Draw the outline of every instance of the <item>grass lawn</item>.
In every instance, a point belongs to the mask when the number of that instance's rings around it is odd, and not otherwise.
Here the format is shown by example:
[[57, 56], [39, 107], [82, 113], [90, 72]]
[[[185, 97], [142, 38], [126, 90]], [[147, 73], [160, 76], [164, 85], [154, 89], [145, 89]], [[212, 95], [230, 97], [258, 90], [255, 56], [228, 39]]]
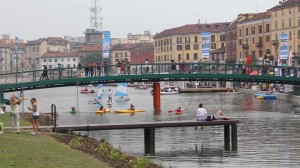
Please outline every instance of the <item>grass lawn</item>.
[[40, 133], [39, 135], [35, 136], [30, 135], [29, 132], [22, 132], [19, 134], [14, 134], [9, 131], [4, 131], [5, 133], [0, 135], [0, 167], [7, 168], [13, 167], [16, 168], [45, 168], [43, 167], [52, 168], [80, 168], [84, 167], [93, 168], [109, 168], [106, 164], [80, 151], [71, 149], [68, 145], [58, 142], [56, 140], [45, 133]]

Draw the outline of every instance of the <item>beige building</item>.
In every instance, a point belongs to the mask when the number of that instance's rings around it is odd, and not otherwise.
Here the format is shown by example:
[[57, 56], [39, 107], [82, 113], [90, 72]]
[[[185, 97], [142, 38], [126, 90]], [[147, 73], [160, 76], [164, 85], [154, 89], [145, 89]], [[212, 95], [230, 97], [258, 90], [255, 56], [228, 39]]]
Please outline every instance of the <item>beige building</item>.
[[29, 69], [35, 70], [36, 69], [42, 69], [42, 67], [41, 56], [45, 54], [45, 53], [58, 52], [69, 52], [70, 50], [70, 43], [66, 40], [60, 37], [49, 37], [47, 38], [43, 38], [33, 41], [29, 41], [27, 42], [28, 62], [30, 66]]
[[263, 59], [264, 57], [268, 52], [270, 55], [272, 46], [271, 39], [271, 19], [270, 15], [266, 12], [263, 13], [253, 14], [241, 14], [238, 16], [237, 29], [237, 39], [236, 50], [237, 56], [236, 60], [241, 62], [242, 61], [244, 62], [249, 55], [251, 55], [253, 59], [254, 61], [255, 59], [257, 64], [263, 64]]
[[203, 42], [201, 32], [210, 32], [210, 46], [207, 47], [212, 51], [225, 46], [225, 30], [229, 24], [227, 21], [222, 23], [200, 24], [195, 24], [187, 25], [166, 30], [158, 34], [154, 38], [155, 47], [154, 50], [154, 63], [169, 63], [173, 60], [177, 61], [179, 60], [187, 62], [185, 63], [190, 63], [195, 60], [202, 61], [212, 61], [209, 55], [204, 57], [202, 52], [202, 48]]
[[111, 63], [111, 64], [115, 65], [118, 61], [127, 61], [127, 60], [131, 62], [131, 50], [137, 47], [139, 44], [132, 43], [128, 43], [126, 44], [119, 44], [113, 45], [110, 51]]
[[26, 47], [24, 43], [22, 43], [18, 44], [17, 56], [16, 58], [15, 49], [15, 45], [14, 43], [10, 43], [8, 44], [0, 44], [0, 74], [5, 73], [20, 71], [22, 71], [22, 67], [24, 71], [25, 71], [28, 64], [27, 62], [27, 58]]
[[[276, 57], [277, 59], [280, 54], [280, 46], [281, 42], [280, 38], [281, 34], [287, 34], [288, 36], [288, 53], [292, 53], [292, 56], [293, 60], [296, 64], [300, 64], [300, 29], [300, 1], [298, 0], [283, 0], [276, 6], [268, 10], [269, 14], [270, 14], [272, 19], [271, 24], [272, 29], [271, 30], [271, 37], [273, 46], [271, 50], [271, 53], [275, 55], [275, 59]], [[282, 61], [287, 63], [287, 58], [285, 57], [281, 57]]]

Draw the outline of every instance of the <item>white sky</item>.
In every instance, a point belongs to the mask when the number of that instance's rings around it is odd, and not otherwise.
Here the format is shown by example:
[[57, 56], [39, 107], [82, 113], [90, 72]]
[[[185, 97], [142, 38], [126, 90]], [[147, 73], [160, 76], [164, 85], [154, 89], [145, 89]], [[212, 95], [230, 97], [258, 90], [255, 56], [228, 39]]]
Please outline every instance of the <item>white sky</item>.
[[[103, 23], [103, 30], [107, 30], [112, 31], [112, 37], [116, 38], [121, 37], [126, 37], [128, 32], [132, 32], [133, 34], [142, 33], [146, 30], [150, 30], [152, 34], [158, 33], [166, 29], [181, 26], [187, 24], [195, 24], [199, 18], [201, 23], [208, 22], [206, 23], [219, 22], [229, 22], [235, 19], [239, 13], [248, 13], [263, 12], [278, 4], [278, 0], [187, 0], [99, 0], [102, 7]], [[60, 37], [67, 36], [84, 36], [83, 31], [90, 26], [90, 14], [91, 0], [0, 0], [0, 34], [9, 33], [13, 39], [17, 35], [20, 39], [29, 40], [35, 40], [39, 38], [54, 36]]]

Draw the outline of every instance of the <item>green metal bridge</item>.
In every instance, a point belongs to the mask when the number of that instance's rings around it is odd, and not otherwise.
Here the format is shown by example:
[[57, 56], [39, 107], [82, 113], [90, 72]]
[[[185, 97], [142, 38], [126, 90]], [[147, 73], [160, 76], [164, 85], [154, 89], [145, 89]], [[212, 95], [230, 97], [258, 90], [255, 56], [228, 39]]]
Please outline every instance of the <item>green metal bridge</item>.
[[[116, 67], [116, 65], [89, 67], [83, 67], [79, 69], [77, 67], [54, 69], [47, 69], [47, 75], [50, 80], [39, 80], [43, 73], [43, 70], [11, 72], [11, 73], [0, 74], [0, 93], [11, 92], [16, 91], [40, 89], [58, 87], [76, 86], [79, 85], [116, 83], [123, 82], [131, 83], [132, 82], [149, 82], [172, 81], [218, 81], [241, 82], [272, 83], [298, 85], [300, 85], [300, 81], [298, 68], [294, 67], [269, 66], [261, 65], [229, 64], [224, 64], [206, 63], [196, 64], [192, 63], [188, 64], [135, 64], [125, 65], [125, 71], [118, 72], [120, 67]], [[93, 77], [89, 74], [93, 72]]]

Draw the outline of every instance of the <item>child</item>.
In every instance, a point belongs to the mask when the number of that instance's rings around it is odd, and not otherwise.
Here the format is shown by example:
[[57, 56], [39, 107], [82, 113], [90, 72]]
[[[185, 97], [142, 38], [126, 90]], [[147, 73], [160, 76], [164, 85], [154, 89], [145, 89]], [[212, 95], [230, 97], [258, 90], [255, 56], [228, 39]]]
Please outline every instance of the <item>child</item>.
[[133, 104], [132, 104], [130, 104], [130, 110], [133, 110], [134, 112], [135, 108]]

